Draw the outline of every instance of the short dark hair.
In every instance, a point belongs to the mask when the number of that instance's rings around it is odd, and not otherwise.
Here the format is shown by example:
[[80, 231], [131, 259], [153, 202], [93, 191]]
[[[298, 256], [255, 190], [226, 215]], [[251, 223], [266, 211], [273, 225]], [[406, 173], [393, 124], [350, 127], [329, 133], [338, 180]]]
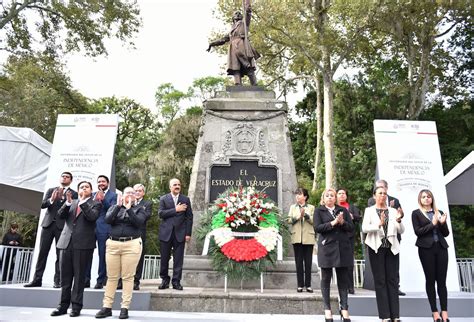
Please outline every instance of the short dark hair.
[[97, 178], [97, 180], [102, 177], [103, 178], [108, 182], [106, 183], [110, 183], [109, 178], [105, 175], [99, 175]]
[[309, 197], [309, 194], [307, 189], [300, 187], [296, 189], [295, 194], [303, 194], [305, 198], [305, 201], [307, 201]]
[[387, 189], [383, 186], [377, 186], [375, 187], [374, 187], [373, 191], [373, 195], [375, 195], [377, 191], [377, 190], [381, 188], [386, 190]]
[[71, 180], [73, 180], [73, 176], [71, 172], [65, 171], [61, 173], [61, 177], [63, 174], [66, 174], [70, 176]]
[[92, 189], [92, 183], [88, 181], [82, 180], [84, 181], [79, 182], [77, 186], [77, 190], [79, 190], [79, 187], [82, 185], [80, 184], [87, 183], [90, 187], [92, 191], [93, 187]]
[[18, 225], [15, 221], [13, 224], [12, 222], [10, 228], [13, 229], [18, 229], [19, 226]]

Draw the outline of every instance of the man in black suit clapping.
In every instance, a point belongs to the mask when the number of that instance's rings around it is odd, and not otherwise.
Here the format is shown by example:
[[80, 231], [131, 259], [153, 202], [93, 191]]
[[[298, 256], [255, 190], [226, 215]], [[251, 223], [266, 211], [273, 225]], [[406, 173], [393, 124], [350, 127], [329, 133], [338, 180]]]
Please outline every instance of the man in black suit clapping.
[[184, 256], [185, 242], [189, 242], [191, 238], [193, 217], [190, 200], [187, 196], [180, 194], [181, 190], [181, 185], [180, 180], [173, 178], [169, 183], [170, 193], [165, 195], [160, 198], [159, 211], [159, 215], [162, 221], [160, 225], [159, 235], [160, 243], [161, 260], [160, 265], [160, 275], [162, 282], [158, 289], [165, 289], [169, 287], [170, 279], [168, 272], [169, 262], [172, 249], [174, 250], [173, 254], [173, 275], [171, 282], [174, 289], [179, 290], [183, 289], [180, 282], [182, 275], [183, 262]]
[[[77, 199], [77, 192], [71, 189], [70, 185], [73, 179], [72, 173], [68, 172], [62, 172], [60, 179], [60, 186], [51, 188], [48, 189], [43, 199], [41, 209], [48, 208], [41, 224], [42, 228], [41, 232], [39, 252], [34, 276], [32, 282], [24, 285], [24, 287], [42, 287], [42, 280], [47, 261], [48, 256], [53, 240], [58, 243], [62, 231], [64, 226], [64, 219], [59, 218], [58, 211], [66, 200], [66, 193], [70, 192], [73, 199]], [[60, 288], [59, 250], [56, 250], [56, 256], [54, 280], [53, 288]]]

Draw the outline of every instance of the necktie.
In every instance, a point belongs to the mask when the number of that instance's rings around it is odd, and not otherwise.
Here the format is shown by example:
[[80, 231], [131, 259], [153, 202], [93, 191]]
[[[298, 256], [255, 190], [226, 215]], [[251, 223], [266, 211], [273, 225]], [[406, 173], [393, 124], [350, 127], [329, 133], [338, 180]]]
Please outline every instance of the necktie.
[[78, 203], [76, 210], [76, 218], [77, 218], [81, 211], [81, 209]]

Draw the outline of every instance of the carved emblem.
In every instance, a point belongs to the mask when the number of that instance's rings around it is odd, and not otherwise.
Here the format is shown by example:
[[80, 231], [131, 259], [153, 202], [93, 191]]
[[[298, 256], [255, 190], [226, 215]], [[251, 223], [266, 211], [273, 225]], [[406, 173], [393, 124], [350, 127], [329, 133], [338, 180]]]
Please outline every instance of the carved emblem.
[[248, 154], [253, 151], [253, 150], [255, 146], [255, 141], [256, 135], [249, 130], [245, 129], [241, 130], [236, 133], [236, 151], [242, 154]]

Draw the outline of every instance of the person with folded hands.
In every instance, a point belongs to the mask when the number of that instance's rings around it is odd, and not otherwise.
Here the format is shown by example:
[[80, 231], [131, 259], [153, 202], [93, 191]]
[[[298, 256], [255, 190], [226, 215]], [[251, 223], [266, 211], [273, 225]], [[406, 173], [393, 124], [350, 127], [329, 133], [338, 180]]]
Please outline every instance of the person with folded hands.
[[117, 204], [109, 208], [105, 217], [105, 222], [111, 225], [111, 231], [110, 236], [106, 243], [106, 264], [108, 280], [105, 289], [102, 309], [96, 314], [96, 318], [104, 318], [112, 315], [112, 308], [119, 278], [122, 277], [122, 296], [121, 309], [119, 318], [124, 319], [128, 318], [128, 311], [132, 297], [134, 277], [137, 265], [140, 259], [142, 249], [141, 228], [146, 220], [146, 216], [144, 208], [137, 205], [133, 187], [126, 187], [121, 198], [117, 198]]

